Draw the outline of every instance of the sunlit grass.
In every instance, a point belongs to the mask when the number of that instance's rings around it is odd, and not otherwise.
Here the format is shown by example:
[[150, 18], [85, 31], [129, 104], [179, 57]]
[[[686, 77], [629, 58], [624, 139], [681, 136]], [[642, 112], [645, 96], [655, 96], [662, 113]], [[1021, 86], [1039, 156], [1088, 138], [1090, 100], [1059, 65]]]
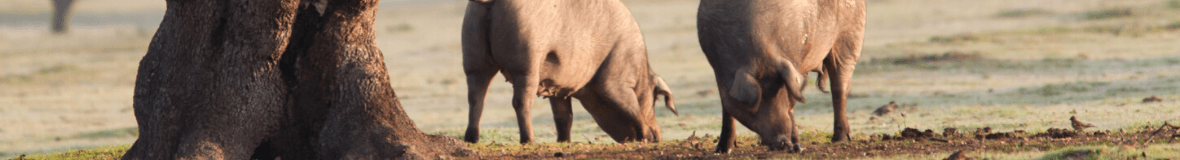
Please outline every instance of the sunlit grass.
[[40, 160], [114, 160], [121, 159], [122, 155], [130, 148], [130, 145], [121, 145], [117, 146], [112, 146], [93, 148], [89, 149], [71, 150], [55, 153], [36, 155], [13, 155], [13, 160], [17, 159]]
[[[1178, 0], [1077, 2], [1063, 1], [1052, 7], [996, 5], [1007, 1], [926, 1], [894, 0], [871, 2], [864, 52], [855, 77], [848, 107], [854, 139], [864, 139], [873, 134], [895, 134], [904, 126], [939, 131], [950, 126], [965, 131], [986, 127], [1001, 131], [1067, 128], [1070, 115], [1097, 125], [1096, 130], [1114, 130], [1154, 125], [1167, 120], [1177, 124], [1180, 94], [1175, 92], [1180, 86], [1180, 58], [1174, 40], [1180, 36], [1180, 22], [1174, 12]], [[0, 159], [22, 153], [39, 153], [132, 143], [136, 134], [131, 102], [137, 65], [155, 31], [154, 26], [75, 26], [71, 35], [53, 36], [41, 27], [0, 26], [0, 125]], [[533, 108], [534, 132], [540, 144], [518, 145], [519, 133], [511, 105], [511, 85], [496, 77], [488, 94], [479, 143], [471, 146], [485, 154], [528, 152], [545, 157], [558, 151], [573, 153], [600, 151], [617, 152], [639, 148], [666, 148], [665, 153], [708, 154], [715, 142], [682, 142], [691, 135], [716, 137], [720, 132], [720, 101], [712, 71], [701, 52], [695, 36], [695, 1], [648, 0], [626, 2], [644, 30], [652, 67], [672, 86], [682, 115], [674, 116], [657, 105], [656, 115], [664, 136], [663, 143], [618, 144], [605, 135], [576, 101], [573, 143], [557, 143], [548, 101], [538, 98]], [[459, 33], [465, 2], [458, 0], [441, 4], [382, 10], [378, 19], [378, 45], [384, 52], [392, 83], [408, 113], [424, 132], [462, 138], [467, 123], [466, 86], [463, 79]], [[796, 107], [803, 142], [825, 143], [829, 138], [833, 123], [830, 95], [817, 93], [811, 84], [805, 93], [809, 102]], [[145, 3], [103, 0], [78, 1], [79, 13], [117, 14], [162, 11], [163, 1]], [[0, 1], [0, 14], [33, 14], [48, 11], [48, 2], [41, 0]], [[890, 101], [918, 104], [913, 108], [870, 121], [870, 111]], [[1011, 153], [981, 152], [976, 154], [1005, 159], [1037, 159], [1052, 151]], [[757, 152], [756, 135], [739, 124], [738, 131], [747, 150]], [[950, 153], [924, 155], [902, 155], [903, 159], [939, 159]], [[1165, 102], [1142, 103], [1141, 98], [1158, 94]], [[960, 59], [945, 59], [953, 51], [973, 56]], [[945, 7], [975, 6], [973, 10], [945, 10]]]

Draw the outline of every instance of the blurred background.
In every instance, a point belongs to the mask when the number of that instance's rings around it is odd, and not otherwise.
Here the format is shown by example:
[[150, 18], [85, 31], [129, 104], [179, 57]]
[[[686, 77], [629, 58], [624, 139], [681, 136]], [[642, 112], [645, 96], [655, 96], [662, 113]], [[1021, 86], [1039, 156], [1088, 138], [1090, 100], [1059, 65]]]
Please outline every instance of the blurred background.
[[[954, 126], [963, 130], [985, 127], [1001, 130], [1039, 130], [1069, 127], [1068, 117], [1075, 116], [1104, 130], [1145, 126], [1152, 122], [1180, 120], [1180, 17], [1180, 0], [870, 0], [864, 49], [853, 82], [849, 110], [854, 138], [876, 133], [893, 133], [907, 126], [926, 130]], [[107, 146], [131, 145], [138, 134], [131, 104], [136, 70], [166, 9], [163, 0], [73, 0], [60, 30], [53, 30], [54, 0], [1, 0], [0, 5], [0, 157]], [[466, 87], [461, 65], [460, 27], [467, 2], [462, 0], [383, 0], [377, 22], [377, 42], [385, 57], [393, 85], [407, 112], [424, 132], [460, 137], [467, 123]], [[672, 87], [681, 116], [669, 114], [659, 102], [656, 111], [665, 139], [682, 139], [690, 135], [719, 134], [720, 107], [712, 70], [700, 50], [695, 31], [696, 0], [624, 0], [643, 30], [652, 66]], [[499, 76], [490, 89], [482, 125], [482, 143], [517, 143], [517, 128], [510, 101], [511, 87]], [[796, 107], [802, 135], [813, 140], [823, 140], [831, 130], [832, 118], [830, 97], [811, 88], [804, 93], [809, 102]], [[576, 102], [573, 141], [613, 143]], [[556, 139], [548, 100], [536, 99], [533, 115], [539, 142], [552, 142]], [[901, 106], [894, 112], [877, 117], [870, 113], [893, 100]], [[739, 135], [754, 136], [744, 127], [739, 127]], [[1155, 96], [1160, 101], [1145, 101]]]

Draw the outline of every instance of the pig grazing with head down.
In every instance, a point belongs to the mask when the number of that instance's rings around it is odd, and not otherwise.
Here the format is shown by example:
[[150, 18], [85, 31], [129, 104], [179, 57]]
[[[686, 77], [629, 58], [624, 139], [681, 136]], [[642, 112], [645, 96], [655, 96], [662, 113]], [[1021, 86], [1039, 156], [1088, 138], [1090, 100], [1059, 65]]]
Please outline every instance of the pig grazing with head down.
[[512, 84], [514, 91], [512, 105], [515, 110], [520, 130], [520, 143], [534, 142], [530, 113], [534, 96], [544, 96], [551, 100], [559, 142], [569, 142], [572, 120], [571, 97], [578, 98], [602, 129], [618, 142], [641, 141], [660, 141], [661, 133], [656, 121], [653, 106], [657, 95], [665, 96], [666, 107], [676, 113], [670, 91], [663, 80], [654, 74], [649, 65], [643, 38], [638, 26], [625, 6], [617, 0], [472, 0], [468, 6], [462, 29], [463, 61], [468, 86], [469, 123], [464, 139], [468, 142], [477, 142], [479, 138], [479, 123], [488, 86], [498, 71]]
[[850, 131], [845, 113], [847, 94], [850, 87], [850, 81], [861, 50], [865, 18], [865, 0], [702, 0], [699, 8], [697, 24], [699, 40], [703, 51], [714, 70], [723, 108], [722, 131], [716, 152], [728, 153], [734, 142], [734, 119], [760, 135], [762, 144], [776, 150], [800, 151], [793, 111], [796, 102], [805, 102], [800, 93], [807, 73], [811, 71], [819, 71], [821, 83], [823, 78], [829, 78], [835, 118], [834, 131], [831, 138], [833, 142], [846, 141]]

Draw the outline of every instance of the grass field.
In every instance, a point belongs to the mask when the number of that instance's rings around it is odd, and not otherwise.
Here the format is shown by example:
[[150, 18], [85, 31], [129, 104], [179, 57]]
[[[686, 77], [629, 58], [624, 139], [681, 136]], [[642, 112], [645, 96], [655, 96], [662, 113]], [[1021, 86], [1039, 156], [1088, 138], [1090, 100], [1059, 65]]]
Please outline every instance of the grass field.
[[[854, 137], [864, 140], [874, 134], [895, 134], [903, 128], [934, 129], [953, 127], [965, 130], [988, 127], [1001, 131], [1023, 130], [1034, 131], [1068, 127], [1070, 115], [1097, 126], [1095, 130], [1133, 129], [1180, 119], [1180, 40], [1180, 0], [987, 0], [870, 0], [864, 50], [853, 81], [849, 109]], [[0, 0], [0, 125], [0, 158], [91, 149], [85, 152], [120, 152], [138, 136], [131, 107], [135, 72], [163, 12], [163, 1], [79, 0], [70, 34], [60, 35], [48, 34], [49, 3], [41, 0]], [[386, 1], [378, 16], [378, 44], [385, 55], [393, 86], [411, 117], [424, 132], [461, 137], [467, 121], [466, 88], [462, 72], [459, 33], [465, 2], [458, 0], [431, 3], [416, 1]], [[713, 75], [697, 43], [695, 27], [696, 0], [624, 0], [643, 29], [652, 67], [672, 86], [681, 116], [656, 110], [666, 143], [628, 145], [673, 146], [689, 137], [719, 134], [720, 107]], [[517, 146], [517, 126], [510, 104], [511, 86], [498, 77], [490, 90], [483, 119], [480, 143], [471, 145], [482, 153], [521, 150], [537, 147], [559, 148], [586, 142], [602, 148], [628, 147], [612, 143], [576, 102], [573, 144], [557, 143], [548, 102], [539, 98], [532, 114], [539, 144]], [[796, 113], [807, 142], [822, 142], [831, 130], [832, 116], [829, 96], [807, 88], [808, 103], [799, 105]], [[1028, 159], [1078, 150], [1102, 150], [1105, 156], [1133, 152], [1118, 145], [1100, 144], [1066, 148], [1059, 146], [1043, 151], [1004, 152], [992, 150], [973, 152], [972, 156], [996, 157], [1002, 159]], [[870, 119], [872, 110], [891, 101], [913, 105], [891, 115]], [[876, 158], [929, 159], [949, 155], [952, 151], [936, 151]], [[1180, 151], [1175, 142], [1132, 149], [1142, 152], [1164, 153]], [[738, 133], [748, 140], [757, 135], [739, 126]], [[1162, 102], [1145, 103], [1141, 100], [1152, 95], [1162, 98]]]

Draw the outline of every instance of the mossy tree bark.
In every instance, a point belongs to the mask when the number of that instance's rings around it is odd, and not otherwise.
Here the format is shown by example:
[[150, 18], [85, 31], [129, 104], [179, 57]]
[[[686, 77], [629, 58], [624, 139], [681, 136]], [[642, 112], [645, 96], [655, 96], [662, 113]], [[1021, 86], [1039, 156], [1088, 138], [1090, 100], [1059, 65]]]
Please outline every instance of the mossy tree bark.
[[464, 143], [453, 138], [423, 134], [403, 110], [390, 84], [381, 53], [374, 43], [373, 23], [378, 0], [342, 0], [320, 1], [323, 12], [317, 11], [310, 1], [287, 0], [273, 1], [227, 0], [169, 0], [165, 17], [140, 65], [136, 83], [134, 109], [142, 134], [123, 159], [272, 159], [279, 156], [283, 159], [431, 159], [443, 156], [463, 156], [471, 154]]

